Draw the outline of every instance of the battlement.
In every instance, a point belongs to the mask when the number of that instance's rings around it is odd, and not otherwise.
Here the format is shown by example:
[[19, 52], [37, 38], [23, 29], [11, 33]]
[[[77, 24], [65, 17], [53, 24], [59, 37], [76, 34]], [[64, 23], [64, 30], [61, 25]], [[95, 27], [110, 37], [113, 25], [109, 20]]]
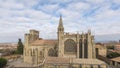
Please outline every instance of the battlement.
[[66, 35], [78, 35], [75, 33], [71, 33], [67, 32], [67, 33], [64, 34]]
[[72, 33], [66, 32], [64, 35], [64, 37], [75, 37], [84, 38], [88, 38], [86, 37], [91, 36], [92, 39], [94, 39], [94, 35], [93, 37], [89, 32], [85, 33], [80, 33], [82, 34], [78, 33]]
[[30, 30], [29, 33], [25, 34], [25, 43], [29, 43], [39, 39], [39, 31], [35, 30]]
[[39, 35], [39, 31], [35, 30], [30, 30], [30, 34], [33, 35]]
[[74, 33], [66, 33], [65, 32], [64, 37], [76, 37], [78, 35]]
[[31, 35], [26, 33], [25, 36], [29, 36]]

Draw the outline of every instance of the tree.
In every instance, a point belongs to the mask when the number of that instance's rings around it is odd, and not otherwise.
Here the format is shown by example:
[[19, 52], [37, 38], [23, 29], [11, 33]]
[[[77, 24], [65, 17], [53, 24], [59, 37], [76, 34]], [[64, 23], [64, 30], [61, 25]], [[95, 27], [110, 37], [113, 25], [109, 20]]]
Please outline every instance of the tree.
[[0, 58], [0, 68], [4, 68], [2, 67], [6, 66], [7, 62], [7, 60], [3, 58]]
[[17, 53], [19, 54], [23, 54], [23, 50], [24, 46], [21, 40], [22, 39], [19, 39], [17, 49]]
[[120, 55], [120, 54], [116, 52], [113, 52], [109, 54], [108, 53], [107, 58], [112, 58], [119, 57]]
[[113, 49], [114, 51], [114, 46], [107, 46], [107, 49]]

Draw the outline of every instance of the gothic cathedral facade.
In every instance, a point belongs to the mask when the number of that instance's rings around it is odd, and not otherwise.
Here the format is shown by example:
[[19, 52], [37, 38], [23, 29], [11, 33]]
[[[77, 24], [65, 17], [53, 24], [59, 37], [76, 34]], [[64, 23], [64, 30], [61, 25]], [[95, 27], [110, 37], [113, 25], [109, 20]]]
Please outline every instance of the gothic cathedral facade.
[[26, 63], [42, 68], [106, 68], [106, 63], [97, 59], [96, 58], [95, 48], [94, 37], [95, 36], [91, 35], [91, 31], [89, 29], [87, 33], [78, 34], [80, 33], [70, 33], [64, 32], [63, 21], [62, 22], [62, 17], [60, 16], [58, 28], [57, 35], [58, 36], [57, 40], [45, 40], [41, 38], [39, 38], [39, 32], [35, 30], [30, 30], [30, 33], [26, 34], [25, 33], [24, 53], [23, 58], [24, 56], [24, 63]]
[[80, 59], [84, 58], [88, 59], [86, 58], [91, 59], [96, 58], [95, 51], [94, 36], [91, 35], [91, 31], [89, 30], [88, 29], [88, 33], [83, 34], [85, 33], [79, 34], [80, 33], [75, 34], [65, 33], [64, 30], [62, 19], [62, 17], [60, 17], [58, 29], [57, 35], [58, 33], [58, 48], [59, 46], [58, 52], [58, 56], [61, 57], [67, 57], [78, 58], [82, 58]]

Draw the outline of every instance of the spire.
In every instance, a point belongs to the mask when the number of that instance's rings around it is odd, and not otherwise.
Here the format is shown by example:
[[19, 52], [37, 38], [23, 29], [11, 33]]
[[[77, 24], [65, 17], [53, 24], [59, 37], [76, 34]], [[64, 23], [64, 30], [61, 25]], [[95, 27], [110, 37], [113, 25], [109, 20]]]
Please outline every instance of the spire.
[[58, 27], [60, 28], [63, 28], [62, 16], [60, 14], [59, 25]]

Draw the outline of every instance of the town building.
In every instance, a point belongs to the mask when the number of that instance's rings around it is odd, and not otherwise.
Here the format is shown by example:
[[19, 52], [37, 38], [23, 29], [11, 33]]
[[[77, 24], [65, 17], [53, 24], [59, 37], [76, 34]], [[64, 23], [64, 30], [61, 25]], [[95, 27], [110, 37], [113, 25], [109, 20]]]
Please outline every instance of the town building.
[[112, 58], [111, 61], [111, 66], [114, 68], [120, 68], [120, 57], [115, 57], [117, 58]]
[[96, 49], [96, 56], [100, 56], [98, 55], [105, 57], [107, 56], [107, 50], [106, 45], [100, 43], [96, 43], [95, 47]]
[[120, 52], [120, 44], [118, 44], [114, 46], [114, 50], [118, 52], [119, 54]]

